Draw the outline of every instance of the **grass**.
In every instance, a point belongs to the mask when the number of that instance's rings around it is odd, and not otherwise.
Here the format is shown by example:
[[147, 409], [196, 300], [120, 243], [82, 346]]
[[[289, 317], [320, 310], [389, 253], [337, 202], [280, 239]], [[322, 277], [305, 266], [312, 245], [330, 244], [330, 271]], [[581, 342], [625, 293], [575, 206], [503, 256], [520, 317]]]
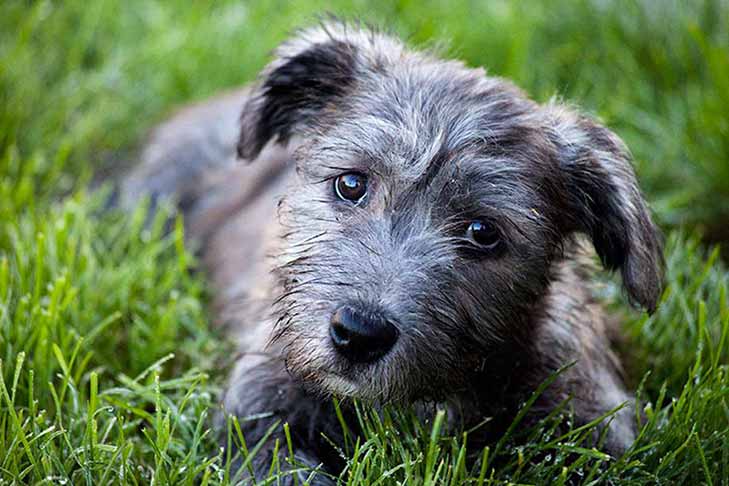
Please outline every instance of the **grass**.
[[[230, 484], [236, 478], [210, 429], [231, 350], [208, 325], [204, 278], [189, 271], [196, 263], [184, 246], [180, 221], [171, 233], [162, 232], [164, 213], [145, 229], [143, 205], [133, 215], [102, 211], [103, 194], [86, 192], [91, 181], [132, 163], [135, 143], [176, 105], [249, 81], [266, 61], [268, 51], [291, 30], [325, 9], [387, 25], [416, 44], [434, 47], [516, 81], [540, 101], [560, 94], [599, 115], [625, 139], [634, 153], [641, 182], [668, 237], [668, 286], [657, 314], [649, 318], [628, 310], [618, 291], [609, 285], [606, 298], [626, 319], [626, 356], [632, 380], [644, 401], [647, 421], [634, 447], [622, 458], [610, 458], [585, 445], [588, 429], [575, 429], [561, 438], [553, 435], [555, 421], [569, 418], [569, 406], [532, 430], [515, 424], [508, 436], [483, 451], [475, 462], [466, 460], [467, 433], [450, 436], [440, 415], [431, 423], [419, 423], [407, 410], [388, 410], [381, 418], [363, 407], [359, 419], [367, 433], [341, 450], [350, 460], [340, 480], [345, 484], [489, 484], [516, 483], [729, 484], [729, 272], [711, 242], [729, 242], [729, 26], [727, 1], [622, 3], [561, 0], [545, 3], [399, 1], [269, 2], [97, 1], [35, 2], [5, 0], [0, 25], [0, 484]], [[271, 483], [283, 465], [273, 464]]]

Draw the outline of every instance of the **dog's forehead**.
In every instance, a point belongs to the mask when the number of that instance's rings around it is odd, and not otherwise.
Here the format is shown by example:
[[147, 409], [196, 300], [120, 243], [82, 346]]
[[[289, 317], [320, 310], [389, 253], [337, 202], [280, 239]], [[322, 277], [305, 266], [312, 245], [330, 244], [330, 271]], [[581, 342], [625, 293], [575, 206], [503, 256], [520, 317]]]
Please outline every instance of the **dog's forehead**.
[[502, 167], [507, 159], [513, 171], [520, 167], [528, 168], [531, 159], [544, 157], [544, 133], [539, 123], [537, 105], [511, 84], [499, 79], [486, 77], [482, 70], [466, 69], [460, 64], [443, 62], [429, 65], [405, 65], [391, 72], [377, 73], [360, 84], [360, 88], [351, 98], [325, 140], [338, 156], [366, 166], [388, 177], [408, 182], [421, 181], [430, 182], [443, 173], [449, 177], [454, 173], [483, 172]]

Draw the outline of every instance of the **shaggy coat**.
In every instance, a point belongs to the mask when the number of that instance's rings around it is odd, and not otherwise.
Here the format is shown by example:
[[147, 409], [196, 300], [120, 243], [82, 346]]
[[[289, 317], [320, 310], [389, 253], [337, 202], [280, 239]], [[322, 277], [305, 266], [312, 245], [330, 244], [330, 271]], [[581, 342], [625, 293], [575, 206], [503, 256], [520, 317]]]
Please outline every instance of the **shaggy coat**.
[[[275, 419], [290, 423], [297, 459], [337, 474], [341, 459], [322, 434], [336, 442], [341, 435], [330, 397], [355, 398], [374, 403], [413, 404], [425, 414], [435, 406], [449, 410], [449, 419], [467, 427], [494, 416], [483, 441], [500, 432], [533, 390], [559, 368], [574, 362], [549, 386], [529, 412], [528, 420], [536, 421], [569, 397], [576, 424], [584, 424], [626, 403], [606, 426], [605, 451], [618, 456], [635, 440], [634, 397], [625, 391], [610, 340], [614, 332], [591, 292], [593, 248], [606, 270], [618, 270], [630, 301], [652, 312], [661, 294], [662, 261], [660, 240], [636, 181], [628, 151], [616, 135], [593, 120], [560, 103], [536, 104], [510, 82], [426, 53], [411, 51], [391, 36], [335, 21], [298, 34], [279, 48], [254, 85], [187, 108], [156, 129], [142, 153], [142, 162], [124, 182], [124, 198], [131, 203], [144, 194], [175, 200], [185, 215], [189, 236], [200, 245], [203, 265], [213, 284], [215, 317], [239, 344], [240, 354], [223, 401], [225, 410], [240, 417], [259, 417], [241, 422], [248, 445], [257, 442]], [[375, 359], [356, 359], [344, 354], [331, 329], [343, 309], [361, 317], [361, 322], [387, 327], [395, 342]], [[366, 182], [366, 195], [354, 202], [339, 197], [336, 185], [349, 173]], [[276, 434], [254, 461], [258, 474], [266, 475]], [[489, 245], [476, 242], [472, 231], [488, 229]]]

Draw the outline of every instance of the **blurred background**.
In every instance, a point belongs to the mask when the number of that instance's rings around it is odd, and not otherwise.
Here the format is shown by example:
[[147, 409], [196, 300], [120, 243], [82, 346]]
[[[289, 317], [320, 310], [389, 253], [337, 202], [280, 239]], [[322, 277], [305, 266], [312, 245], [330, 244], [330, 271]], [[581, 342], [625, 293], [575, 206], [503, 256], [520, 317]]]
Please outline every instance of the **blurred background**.
[[[504, 464], [488, 474], [499, 480], [540, 484], [592, 466], [585, 478], [603, 478], [600, 482], [724, 484], [729, 473], [727, 404], [729, 400], [729, 207], [729, 0], [679, 1], [550, 0], [546, 2], [397, 0], [200, 1], [196, 0], [2, 0], [0, 7], [0, 477], [23, 483], [105, 484], [113, 479], [128, 483], [229, 484], [231, 474], [214, 435], [206, 431], [233, 353], [208, 323], [206, 285], [185, 245], [181, 222], [168, 234], [163, 213], [148, 227], [144, 206], [131, 214], [103, 210], [106, 195], [87, 190], [130, 166], [148, 130], [179, 107], [251, 81], [269, 58], [270, 51], [296, 28], [316, 22], [316, 16], [328, 12], [348, 19], [357, 18], [394, 32], [413, 46], [430, 48], [514, 81], [541, 103], [557, 95], [601, 118], [632, 150], [641, 185], [667, 238], [667, 288], [658, 311], [652, 318], [629, 309], [616, 286], [607, 285], [603, 297], [625, 321], [622, 352], [631, 388], [640, 388], [647, 423], [633, 452], [617, 462], [584, 448], [576, 461], [573, 436], [561, 450], [547, 437], [525, 449], [503, 449], [494, 455]], [[433, 477], [421, 460], [424, 441], [366, 442], [359, 463], [375, 480], [382, 473]], [[456, 452], [439, 451], [449, 470], [464, 475]], [[560, 450], [553, 462], [523, 467]], [[723, 263], [717, 245], [724, 245]]]

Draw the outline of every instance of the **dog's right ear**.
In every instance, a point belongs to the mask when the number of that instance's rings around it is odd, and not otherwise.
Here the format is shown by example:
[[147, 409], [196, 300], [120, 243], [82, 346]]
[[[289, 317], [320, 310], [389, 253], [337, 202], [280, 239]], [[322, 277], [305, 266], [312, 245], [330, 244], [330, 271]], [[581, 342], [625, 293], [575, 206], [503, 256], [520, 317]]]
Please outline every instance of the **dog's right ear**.
[[285, 143], [303, 127], [317, 123], [326, 107], [346, 95], [354, 84], [358, 53], [358, 47], [338, 31], [324, 27], [309, 31], [305, 31], [277, 49], [276, 59], [266, 67], [244, 107], [241, 117], [241, 129], [237, 150], [239, 157], [251, 160], [255, 158], [269, 141], [273, 139], [280, 143]]
[[630, 300], [653, 313], [661, 296], [664, 268], [661, 237], [639, 188], [628, 150], [620, 139], [608, 129], [591, 119], [557, 103], [549, 103], [544, 109], [548, 135], [556, 147], [561, 171], [565, 181], [565, 191], [568, 197], [568, 209], [562, 221], [567, 230], [581, 232], [590, 237], [597, 253], [606, 268], [610, 270], [619, 269]]

